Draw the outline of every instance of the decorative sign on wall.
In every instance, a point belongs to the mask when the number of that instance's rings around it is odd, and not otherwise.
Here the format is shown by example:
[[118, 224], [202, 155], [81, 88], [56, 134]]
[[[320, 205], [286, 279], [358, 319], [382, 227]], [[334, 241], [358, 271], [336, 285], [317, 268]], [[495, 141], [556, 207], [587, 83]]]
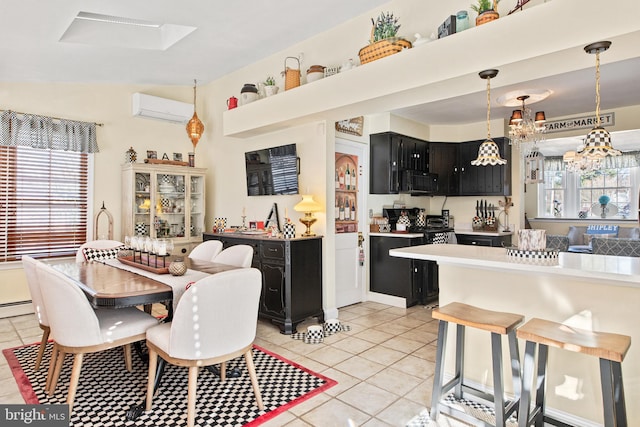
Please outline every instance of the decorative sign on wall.
[[335, 123], [335, 130], [339, 132], [360, 136], [362, 136], [364, 119], [362, 115], [358, 117], [346, 120], [342, 120]]
[[[597, 122], [595, 115], [589, 115], [587, 116], [582, 116], [552, 121], [547, 121], [545, 125], [547, 133], [560, 132], [564, 131], [589, 128], [589, 129], [595, 127]], [[601, 114], [600, 118], [602, 127], [615, 126], [615, 112]]]

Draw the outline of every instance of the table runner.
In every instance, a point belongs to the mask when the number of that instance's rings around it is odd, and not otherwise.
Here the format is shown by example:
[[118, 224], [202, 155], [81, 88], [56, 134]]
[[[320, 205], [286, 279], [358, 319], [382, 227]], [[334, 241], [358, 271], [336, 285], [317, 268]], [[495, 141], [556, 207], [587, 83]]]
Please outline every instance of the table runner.
[[188, 284], [195, 282], [205, 277], [209, 276], [209, 273], [202, 272], [190, 269], [182, 276], [174, 276], [170, 274], [158, 274], [124, 264], [115, 259], [101, 261], [105, 264], [134, 273], [157, 281], [171, 287], [173, 292], [173, 310], [175, 311], [178, 302], [180, 298], [184, 293]]

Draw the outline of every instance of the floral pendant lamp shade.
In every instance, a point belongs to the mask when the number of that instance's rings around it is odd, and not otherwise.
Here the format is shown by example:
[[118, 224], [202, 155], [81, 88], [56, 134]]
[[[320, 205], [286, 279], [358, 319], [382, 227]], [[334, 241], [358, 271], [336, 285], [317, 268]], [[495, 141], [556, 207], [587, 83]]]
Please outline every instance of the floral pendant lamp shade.
[[611, 141], [611, 137], [608, 131], [601, 126], [600, 113], [600, 61], [599, 57], [600, 53], [606, 51], [612, 43], [608, 41], [601, 41], [585, 46], [584, 49], [587, 53], [596, 55], [596, 125], [588, 134], [585, 141], [584, 147], [580, 152], [581, 156], [585, 156], [589, 159], [593, 159], [602, 158], [608, 156], [615, 156], [622, 155], [620, 151], [613, 148]]
[[192, 142], [194, 151], [195, 152], [196, 146], [204, 131], [204, 125], [200, 120], [197, 115], [196, 108], [196, 87], [197, 83], [194, 79], [194, 113], [192, 117], [189, 121], [186, 126], [187, 133]]
[[486, 70], [479, 73], [480, 78], [487, 80], [487, 139], [480, 145], [477, 158], [470, 163], [475, 166], [502, 165], [507, 164], [506, 160], [501, 158], [498, 145], [491, 139], [490, 132], [490, 79], [498, 75], [498, 70], [492, 69]]

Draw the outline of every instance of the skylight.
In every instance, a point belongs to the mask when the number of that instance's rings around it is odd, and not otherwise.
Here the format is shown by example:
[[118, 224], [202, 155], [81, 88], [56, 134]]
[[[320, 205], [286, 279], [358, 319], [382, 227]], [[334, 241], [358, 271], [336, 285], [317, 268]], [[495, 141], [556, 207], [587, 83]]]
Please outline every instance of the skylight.
[[181, 25], [148, 21], [126, 17], [122, 17], [86, 12], [79, 12], [60, 39], [63, 42], [85, 44], [97, 46], [108, 46], [135, 49], [166, 50], [195, 30], [196, 27], [185, 26]]

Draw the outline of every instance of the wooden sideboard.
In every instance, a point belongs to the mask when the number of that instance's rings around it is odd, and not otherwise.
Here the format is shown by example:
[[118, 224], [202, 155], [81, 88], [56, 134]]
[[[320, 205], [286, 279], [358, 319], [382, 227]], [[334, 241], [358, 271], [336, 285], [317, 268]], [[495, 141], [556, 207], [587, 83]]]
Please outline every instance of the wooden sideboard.
[[219, 234], [203, 233], [203, 240], [221, 240], [224, 248], [240, 244], [251, 245], [254, 249], [253, 266], [262, 272], [263, 283], [259, 309], [260, 317], [267, 318], [280, 327], [282, 333], [287, 334], [295, 333], [297, 324], [310, 317], [318, 317], [320, 322], [324, 322], [324, 313], [322, 305], [322, 238], [318, 236], [307, 238], [282, 239], [236, 233], [223, 233]]

